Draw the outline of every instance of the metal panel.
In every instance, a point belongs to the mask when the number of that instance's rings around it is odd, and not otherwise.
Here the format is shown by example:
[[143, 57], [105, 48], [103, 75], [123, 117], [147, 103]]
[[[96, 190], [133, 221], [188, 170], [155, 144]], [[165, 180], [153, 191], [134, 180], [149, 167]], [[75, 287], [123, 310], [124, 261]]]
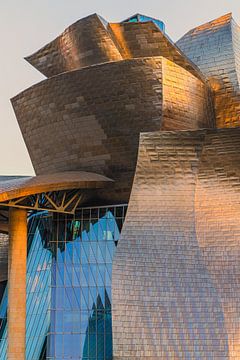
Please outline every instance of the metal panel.
[[101, 192], [105, 200], [120, 202], [128, 200], [135, 170], [140, 132], [164, 129], [172, 130], [181, 129], [197, 129], [201, 127], [212, 127], [214, 123], [214, 117], [211, 96], [207, 85], [183, 68], [162, 57], [151, 57], [109, 63], [65, 73], [44, 81], [25, 91], [13, 99], [14, 108], [37, 175], [63, 171], [76, 170], [93, 171], [109, 177], [116, 182], [112, 191]]
[[114, 261], [113, 270], [113, 313], [114, 359], [212, 359], [238, 359], [240, 355], [239, 343], [240, 311], [239, 290], [240, 252], [239, 248], [240, 180], [240, 129], [204, 130], [192, 132], [156, 132], [141, 135], [138, 163], [127, 215]]
[[226, 127], [233, 127], [240, 126], [240, 85], [239, 81], [240, 75], [240, 27], [233, 21], [232, 14], [228, 14], [209, 23], [200, 26], [190, 31], [176, 43], [181, 49], [200, 69], [209, 79], [209, 81], [215, 93], [215, 103], [217, 127], [221, 128]]
[[98, 15], [94, 14], [78, 21], [66, 29], [64, 33], [32, 55], [27, 57], [26, 60], [38, 70], [48, 77], [51, 77], [58, 74], [96, 64], [113, 61], [118, 61], [122, 59], [122, 57], [118, 49], [115, 45], [111, 37], [106, 28], [105, 24]]

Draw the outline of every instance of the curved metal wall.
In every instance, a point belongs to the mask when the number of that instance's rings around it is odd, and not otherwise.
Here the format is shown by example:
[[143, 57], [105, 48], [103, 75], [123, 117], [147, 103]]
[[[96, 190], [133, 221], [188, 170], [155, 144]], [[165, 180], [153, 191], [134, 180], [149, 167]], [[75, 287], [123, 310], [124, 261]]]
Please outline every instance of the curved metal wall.
[[192, 132], [156, 132], [141, 135], [138, 163], [127, 215], [114, 261], [113, 270], [113, 323], [114, 359], [200, 359], [238, 359], [240, 355], [239, 342], [240, 313], [239, 290], [239, 248], [240, 176], [239, 169], [240, 129], [202, 130]]
[[[152, 22], [109, 24], [96, 15], [83, 19], [66, 30], [64, 34], [27, 59], [32, 64], [50, 78], [21, 93], [12, 100], [19, 123], [37, 174], [46, 174], [72, 170], [84, 170], [106, 175], [115, 181], [114, 185], [97, 193], [95, 200], [99, 203], [106, 201], [113, 203], [127, 202], [131, 193], [130, 204], [113, 267], [113, 344], [114, 360], [198, 359], [217, 360], [236, 360], [240, 358], [240, 313], [239, 252], [240, 178], [239, 166], [240, 160], [240, 94], [239, 90], [240, 72], [240, 29], [229, 14], [188, 32], [178, 43], [181, 52]], [[84, 341], [84, 352], [90, 349], [95, 353], [95, 347]], [[231, 127], [236, 129], [212, 129], [216, 126], [220, 128]], [[214, 92], [214, 107], [212, 101], [212, 92]], [[139, 148], [139, 135], [142, 131], [141, 139]], [[139, 156], [135, 174], [138, 150]], [[166, 132], [158, 130], [175, 130]]]
[[147, 22], [139, 23], [130, 22], [116, 23], [109, 23], [108, 28], [120, 51], [123, 59], [145, 57], [162, 56], [182, 67], [191, 73], [196, 77], [200, 79], [205, 79], [199, 68], [186, 57], [182, 52], [171, 40], [166, 34], [162, 32], [156, 24], [151, 21]]
[[120, 61], [124, 59], [143, 57], [163, 56], [181, 66], [190, 72], [199, 79], [204, 79], [197, 66], [188, 59], [167, 36], [160, 30], [158, 26], [151, 21], [146, 22], [130, 23], [125, 22], [121, 23], [108, 23], [96, 14], [94, 14], [80, 20], [69, 27], [57, 38], [30, 56], [26, 57], [27, 61], [46, 76], [49, 77], [65, 72], [79, 69], [85, 67], [111, 61]]
[[186, 55], [198, 66], [205, 76], [207, 76], [215, 94], [216, 123], [219, 128], [240, 126], [240, 109], [239, 105], [240, 99], [240, 46], [240, 27], [233, 21], [232, 14], [228, 14], [209, 23], [200, 26], [190, 31], [179, 40], [177, 44]]
[[117, 201], [127, 201], [131, 188], [137, 156], [139, 136], [140, 132], [164, 129], [197, 129], [201, 127], [212, 127], [214, 122], [211, 99], [207, 85], [179, 66], [161, 57], [128, 60], [100, 65], [62, 74], [42, 82], [25, 91], [13, 99], [13, 105], [37, 175], [62, 171], [75, 170], [93, 171], [108, 176], [116, 181], [115, 192], [108, 195], [115, 197]]
[[212, 94], [208, 86], [203, 82], [199, 80], [183, 68], [177, 65], [174, 62], [164, 59], [162, 63], [163, 102], [163, 122], [161, 130], [184, 130], [206, 128], [212, 128], [215, 124], [215, 120], [212, 99]]
[[27, 61], [46, 76], [49, 77], [68, 71], [70, 71], [100, 63], [121, 60], [123, 59], [106, 28], [106, 26], [98, 15], [94, 14], [80, 20], [65, 30], [63, 34], [32, 55], [25, 58]]
[[196, 232], [200, 248], [202, 252], [205, 264], [217, 291], [219, 299], [223, 310], [225, 327], [228, 335], [228, 342], [229, 350], [227, 359], [236, 360], [240, 358], [240, 282], [239, 276], [240, 272], [240, 165], [240, 129], [233, 129], [222, 133], [214, 132], [207, 135], [199, 169], [198, 179], [196, 187], [195, 209], [196, 223]]

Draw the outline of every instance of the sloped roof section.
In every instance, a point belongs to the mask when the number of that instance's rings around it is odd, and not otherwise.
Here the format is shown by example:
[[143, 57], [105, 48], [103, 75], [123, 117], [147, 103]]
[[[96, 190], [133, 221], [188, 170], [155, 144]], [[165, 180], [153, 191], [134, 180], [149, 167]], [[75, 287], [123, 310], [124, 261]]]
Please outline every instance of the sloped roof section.
[[109, 33], [106, 28], [107, 26], [107, 22], [96, 14], [93, 14], [76, 22], [67, 28], [62, 34], [45, 46], [33, 54], [25, 58], [29, 63], [47, 77], [51, 77], [64, 72], [79, 69], [86, 66], [89, 66], [101, 63], [121, 60], [122, 58]]
[[209, 83], [212, 88], [215, 98], [214, 102], [215, 106], [216, 122], [216, 126], [220, 128], [229, 127], [238, 127], [240, 124], [240, 106], [239, 108], [240, 97], [240, 28], [234, 20], [231, 13], [230, 13], [205, 24], [199, 26], [191, 30], [178, 41], [177, 44], [188, 58], [197, 65], [209, 81]]
[[8, 201], [9, 200], [40, 193], [44, 192], [65, 190], [74, 189], [100, 189], [104, 187], [112, 181], [104, 176], [93, 173], [78, 171], [80, 172], [66, 172], [47, 175], [42, 175], [34, 177], [29, 177], [19, 178], [12, 180], [4, 181], [0, 181], [0, 202]]
[[209, 31], [215, 31], [224, 26], [230, 23], [233, 18], [232, 15], [232, 13], [228, 13], [218, 18], [204, 24], [198, 26], [192, 29], [185, 34], [182, 38], [195, 35], [200, 32]]
[[112, 23], [109, 24], [109, 28], [123, 58], [124, 59], [147, 57], [160, 56], [164, 57], [182, 67], [189, 72], [202, 81], [205, 82], [205, 78], [198, 67], [182, 52], [166, 34], [162, 32], [154, 22], [151, 21], [147, 22], [140, 22], [136, 23], [132, 22]]
[[61, 35], [33, 54], [25, 58], [33, 66], [42, 73], [49, 78], [56, 75], [94, 65], [127, 59], [143, 57], [163, 56], [181, 66], [198, 78], [204, 80], [200, 71], [180, 50], [157, 24], [158, 20], [139, 14], [135, 16], [146, 19], [142, 22], [128, 22], [132, 17], [120, 23], [109, 23], [98, 15], [94, 14], [82, 19], [81, 19], [67, 28]]

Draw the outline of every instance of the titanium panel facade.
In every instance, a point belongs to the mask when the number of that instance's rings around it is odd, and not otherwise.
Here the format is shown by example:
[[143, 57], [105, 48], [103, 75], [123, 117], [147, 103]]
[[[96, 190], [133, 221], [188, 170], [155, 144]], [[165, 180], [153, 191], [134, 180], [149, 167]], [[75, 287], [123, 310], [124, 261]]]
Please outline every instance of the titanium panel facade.
[[114, 359], [239, 359], [240, 354], [239, 343], [240, 310], [239, 293], [239, 282], [235, 275], [239, 273], [240, 256], [239, 248], [240, 174], [239, 166], [240, 158], [240, 129], [230, 129], [228, 130], [204, 130], [192, 132], [156, 132], [141, 135], [138, 163], [127, 215], [114, 261], [113, 270], [113, 313]]
[[199, 78], [203, 78], [198, 68], [182, 53], [165, 33], [150, 19], [146, 22], [134, 22], [108, 23], [102, 18], [96, 14], [94, 14], [78, 21], [65, 30], [60, 36], [30, 56], [26, 57], [27, 61], [46, 76], [51, 77], [62, 73], [79, 69], [85, 67], [102, 63], [142, 57], [163, 56], [183, 67], [195, 76]]
[[228, 355], [227, 359], [236, 360], [240, 358], [240, 280], [239, 276], [240, 272], [240, 180], [240, 128], [217, 133], [209, 133], [205, 141], [205, 145], [200, 164], [196, 189], [195, 204], [196, 232], [199, 245], [203, 254], [204, 261], [218, 293], [224, 316], [225, 329], [228, 335]]
[[109, 196], [109, 200], [120, 202], [128, 201], [135, 169], [138, 148], [139, 132], [169, 129], [173, 130], [184, 129], [197, 129], [203, 127], [214, 127], [214, 114], [210, 91], [206, 84], [181, 67], [162, 57], [152, 57], [129, 60], [99, 65], [62, 74], [42, 82], [25, 91], [13, 99], [13, 105], [37, 175], [67, 171], [80, 170], [91, 171], [108, 176], [116, 182], [112, 192], [104, 192], [102, 198]]
[[232, 14], [228, 14], [209, 23], [200, 26], [190, 31], [179, 40], [177, 44], [186, 55], [190, 59], [198, 66], [204, 75], [208, 77], [210, 83], [215, 93], [216, 124], [219, 128], [240, 126], [240, 72], [240, 45], [240, 29], [233, 19]]
[[142, 23], [127, 22], [119, 23], [109, 23], [108, 27], [111, 32], [116, 44], [117, 44], [123, 58], [124, 59], [144, 57], [162, 56], [182, 67], [191, 73], [196, 77], [200, 79], [205, 79], [196, 65], [189, 60], [164, 32], [160, 31], [158, 27], [155, 23], [149, 21]]
[[[109, 23], [97, 15], [92, 15], [73, 24], [59, 37], [26, 59], [49, 78], [17, 95], [12, 101], [37, 177], [0, 182], [0, 208], [26, 206], [30, 200], [37, 212], [38, 197], [46, 210], [55, 212], [47, 226], [39, 227], [37, 214], [32, 215], [38, 224], [29, 235], [38, 250], [33, 253], [30, 245], [28, 264], [26, 352], [27, 360], [80, 360], [240, 360], [240, 253], [239, 249], [240, 233], [240, 97], [239, 92], [240, 70], [240, 30], [230, 13], [220, 18], [190, 31], [175, 45], [162, 30], [162, 23], [139, 14], [119, 24]], [[0, 349], [6, 358], [7, 330], [6, 321], [7, 289], [0, 305]], [[69, 201], [67, 189], [77, 200], [74, 214], [60, 214], [64, 204]], [[49, 264], [40, 262], [47, 253]], [[129, 207], [121, 235], [127, 204], [129, 200]], [[7, 230], [6, 224], [0, 223], [0, 231]], [[42, 328], [35, 328], [34, 315]], [[46, 191], [52, 191], [52, 197], [47, 197]], [[55, 207], [49, 208], [51, 200]], [[15, 326], [12, 320], [8, 327]]]
[[49, 77], [65, 72], [70, 71], [100, 63], [115, 61], [123, 59], [106, 28], [105, 22], [96, 14], [94, 14], [78, 21], [65, 30], [58, 38], [54, 40], [32, 55], [27, 57], [26, 60], [37, 69], [46, 76]]

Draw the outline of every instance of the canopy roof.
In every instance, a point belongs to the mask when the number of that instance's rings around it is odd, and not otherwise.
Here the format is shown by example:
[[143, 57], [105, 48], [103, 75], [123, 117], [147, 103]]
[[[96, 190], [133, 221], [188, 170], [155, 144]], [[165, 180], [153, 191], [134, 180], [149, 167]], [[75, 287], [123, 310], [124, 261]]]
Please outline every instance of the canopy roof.
[[33, 177], [22, 177], [16, 178], [9, 180], [5, 180], [0, 178], [0, 202], [8, 201], [9, 200], [40, 193], [54, 191], [77, 189], [96, 189], [103, 188], [113, 180], [98, 174], [80, 171], [76, 172], [65, 172], [46, 175], [42, 175]]

